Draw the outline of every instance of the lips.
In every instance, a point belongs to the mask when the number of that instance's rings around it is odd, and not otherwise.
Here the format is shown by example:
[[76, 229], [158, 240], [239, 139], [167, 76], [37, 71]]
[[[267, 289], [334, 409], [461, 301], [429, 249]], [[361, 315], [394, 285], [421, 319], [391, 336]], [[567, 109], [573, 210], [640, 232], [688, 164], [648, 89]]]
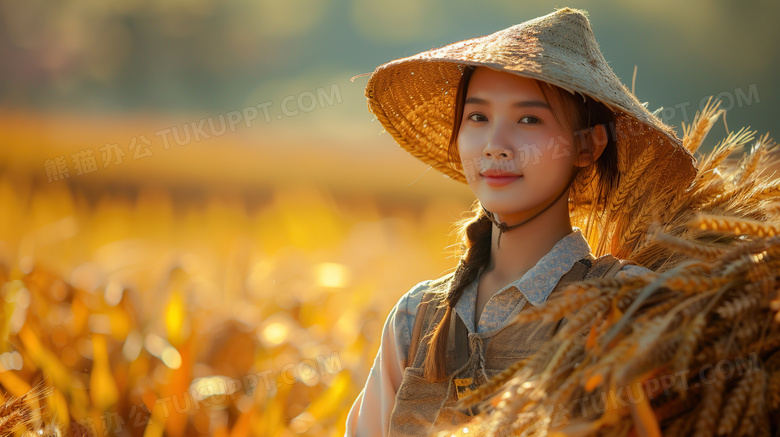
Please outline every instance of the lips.
[[522, 175], [515, 173], [502, 170], [498, 169], [490, 169], [481, 173], [482, 177], [501, 178], [514, 178], [522, 176]]
[[498, 169], [491, 169], [481, 173], [482, 177], [487, 184], [494, 187], [499, 187], [507, 185], [512, 183], [522, 178], [523, 176], [519, 174]]

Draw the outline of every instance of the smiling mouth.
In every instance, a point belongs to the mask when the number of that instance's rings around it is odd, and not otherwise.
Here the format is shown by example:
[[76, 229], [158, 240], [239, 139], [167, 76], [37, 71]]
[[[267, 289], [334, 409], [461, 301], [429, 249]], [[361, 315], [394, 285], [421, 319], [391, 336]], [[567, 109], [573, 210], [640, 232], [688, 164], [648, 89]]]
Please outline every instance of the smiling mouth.
[[523, 176], [520, 174], [509, 172], [498, 170], [488, 170], [479, 174], [484, 178], [518, 178]]
[[497, 171], [489, 171], [481, 174], [482, 179], [484, 180], [486, 184], [495, 187], [499, 187], [511, 184], [512, 183], [523, 178], [523, 175], [520, 175], [513, 173]]

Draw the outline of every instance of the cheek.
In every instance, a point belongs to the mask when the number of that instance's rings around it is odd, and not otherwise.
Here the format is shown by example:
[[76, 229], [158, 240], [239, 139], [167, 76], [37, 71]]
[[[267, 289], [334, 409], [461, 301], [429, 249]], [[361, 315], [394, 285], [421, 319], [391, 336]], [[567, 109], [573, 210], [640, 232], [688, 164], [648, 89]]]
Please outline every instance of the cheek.
[[552, 136], [548, 133], [527, 137], [522, 141], [517, 143], [515, 160], [521, 167], [531, 171], [538, 169], [541, 171], [554, 171], [557, 169], [566, 169], [572, 166], [574, 162], [574, 148], [570, 139], [560, 135]]
[[559, 138], [549, 141], [544, 147], [543, 151], [545, 159], [554, 163], [563, 165], [564, 164], [568, 164], [573, 161], [574, 153], [572, 144], [564, 139]]
[[464, 129], [458, 136], [456, 142], [457, 149], [461, 157], [472, 156], [477, 155], [481, 155], [482, 151], [479, 140], [474, 134]]

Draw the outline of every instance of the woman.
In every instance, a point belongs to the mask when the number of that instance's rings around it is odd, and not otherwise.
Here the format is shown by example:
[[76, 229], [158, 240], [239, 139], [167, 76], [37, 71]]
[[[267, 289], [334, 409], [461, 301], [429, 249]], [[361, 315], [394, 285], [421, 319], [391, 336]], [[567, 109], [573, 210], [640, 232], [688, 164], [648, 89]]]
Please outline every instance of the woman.
[[[426, 435], [439, 426], [465, 422], [473, 412], [457, 408], [456, 401], [494, 375], [538, 350], [565, 322], [524, 324], [511, 323], [527, 303], [540, 307], [568, 283], [592, 277], [645, 274], [651, 270], [608, 255], [636, 243], [612, 240], [621, 224], [610, 221], [614, 199], [647, 194], [620, 192], [620, 171], [636, 159], [651, 159], [663, 164], [655, 174], [646, 174], [646, 190], [664, 190], [688, 183], [695, 173], [694, 160], [670, 129], [641, 105], [612, 72], [599, 50], [584, 12], [566, 8], [486, 36], [463, 41], [379, 66], [365, 87], [370, 109], [403, 149], [447, 175], [469, 185], [476, 197], [473, 217], [462, 223], [463, 255], [455, 272], [437, 280], [421, 282], [404, 295], [392, 309], [385, 324], [380, 348], [365, 387], [352, 406], [347, 422], [347, 435]], [[597, 243], [598, 258], [592, 254], [588, 239]]]

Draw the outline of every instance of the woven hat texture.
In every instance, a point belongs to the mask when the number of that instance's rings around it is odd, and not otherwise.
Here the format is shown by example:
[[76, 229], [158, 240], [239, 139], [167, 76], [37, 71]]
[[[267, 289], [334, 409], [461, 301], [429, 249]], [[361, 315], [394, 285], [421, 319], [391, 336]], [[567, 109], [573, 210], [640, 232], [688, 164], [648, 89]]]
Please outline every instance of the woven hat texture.
[[[621, 174], [639, 159], [655, 162], [654, 169], [643, 176], [643, 190], [661, 190], [687, 186], [696, 175], [696, 159], [684, 147], [672, 128], [666, 125], [632, 94], [611, 69], [600, 51], [585, 11], [563, 8], [548, 14], [488, 35], [458, 42], [386, 63], [376, 68], [369, 79], [365, 91], [369, 109], [400, 146], [417, 158], [455, 180], [467, 182], [461, 162], [449, 163], [447, 150], [452, 130], [457, 89], [464, 65], [482, 66], [548, 82], [571, 92], [578, 92], [603, 103], [615, 112], [614, 132], [618, 157], [618, 168]], [[571, 206], [575, 215], [580, 207], [593, 204], [595, 193], [585, 190], [579, 204]]]

